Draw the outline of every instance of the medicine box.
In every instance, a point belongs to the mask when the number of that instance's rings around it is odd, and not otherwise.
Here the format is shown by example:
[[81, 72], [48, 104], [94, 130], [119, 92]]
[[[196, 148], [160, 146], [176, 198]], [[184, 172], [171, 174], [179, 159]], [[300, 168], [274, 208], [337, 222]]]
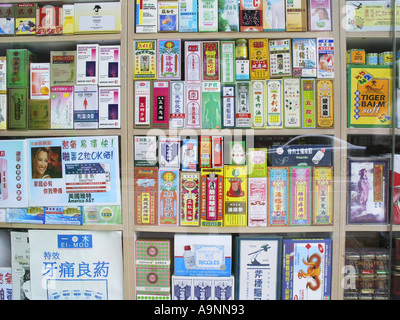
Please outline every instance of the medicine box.
[[159, 168], [159, 215], [158, 224], [161, 226], [175, 226], [179, 225], [179, 212], [180, 200], [179, 196], [180, 192], [180, 186], [179, 169], [169, 168]]
[[289, 167], [268, 167], [268, 226], [289, 226], [289, 205], [288, 201], [289, 197]]
[[284, 106], [284, 128], [293, 128], [291, 129], [297, 128], [297, 129], [301, 128], [301, 97], [300, 78], [284, 78], [283, 81], [284, 92], [283, 96]]
[[170, 118], [169, 127], [176, 129], [183, 129], [185, 124], [185, 81], [170, 81], [170, 91], [171, 89], [170, 98], [171, 96], [170, 105]]
[[224, 227], [240, 227], [247, 226], [248, 213], [247, 212], [248, 191], [247, 184], [247, 166], [224, 165], [224, 194], [225, 192], [224, 201]]
[[150, 128], [152, 103], [151, 99], [152, 87], [150, 81], [134, 81], [134, 86], [135, 100], [134, 104], [135, 112], [134, 127], [138, 128], [142, 127], [143, 128]]
[[152, 122], [151, 124], [153, 128], [169, 128], [170, 100], [170, 87], [169, 81], [153, 81], [153, 93], [152, 97], [153, 101], [152, 114]]
[[334, 108], [333, 110], [334, 102], [333, 83], [334, 79], [317, 79], [316, 87], [318, 99], [317, 100], [317, 107], [316, 105], [317, 113], [317, 128], [334, 128]]
[[221, 277], [227, 277], [231, 276], [232, 260], [232, 235], [216, 235], [210, 234], [204, 235], [196, 234], [175, 234], [174, 239], [174, 276], [186, 276]]
[[317, 77], [317, 58], [316, 39], [292, 39], [293, 73], [293, 77]]
[[63, 4], [62, 7], [62, 33], [65, 34], [73, 34], [74, 32], [74, 15], [75, 15], [74, 11], [75, 7], [74, 4]]
[[331, 300], [331, 283], [332, 261], [332, 239], [283, 239], [283, 245], [282, 270], [288, 270], [282, 273], [282, 300]]
[[50, 99], [50, 63], [30, 63], [30, 99]]
[[198, 0], [179, 0], [179, 32], [198, 32], [198, 7], [197, 9]]
[[279, 0], [263, 0], [263, 32], [278, 31], [285, 31], [286, 27], [286, 18], [285, 1]]
[[137, 0], [136, 3], [136, 33], [157, 33], [158, 25], [157, 23], [158, 19], [157, 4], [157, 0]]
[[13, 36], [15, 33], [15, 4], [9, 3], [3, 3], [5, 4], [0, 4], [0, 33], [4, 36]]
[[98, 66], [99, 44], [78, 44], [77, 47], [76, 81], [76, 85], [98, 85]]
[[7, 106], [7, 95], [5, 94], [0, 94], [0, 130], [6, 130], [7, 128]]
[[331, 4], [331, 0], [309, 0], [308, 10], [309, 22], [309, 31], [313, 32], [318, 31], [332, 31], [332, 17]]
[[120, 45], [115, 45], [111, 46], [99, 46], [99, 83], [98, 81], [99, 86], [117, 86], [121, 85], [120, 74], [121, 73], [120, 66], [120, 58], [121, 54], [120, 49]]
[[258, 226], [267, 227], [268, 198], [267, 191], [267, 177], [250, 177], [249, 175], [248, 182], [248, 227], [260, 227]]
[[25, 88], [29, 87], [30, 71], [30, 63], [36, 62], [36, 55], [30, 51], [26, 49], [7, 49], [6, 54], [6, 62], [7, 84], [7, 88], [13, 88], [20, 87]]
[[76, 51], [50, 51], [50, 80], [51, 86], [72, 86], [76, 84], [76, 72], [77, 60]]
[[195, 83], [200, 84], [202, 80], [202, 41], [184, 41], [185, 53], [185, 83], [190, 84]]
[[241, 0], [240, 3], [240, 32], [247, 31], [263, 31], [263, 1]]
[[50, 117], [51, 121], [50, 125], [51, 129], [73, 129], [74, 100], [74, 86], [52, 86], [50, 89], [50, 95], [51, 115]]
[[99, 107], [99, 128], [121, 128], [121, 96], [120, 87], [98, 87]]
[[0, 59], [0, 94], [6, 94], [7, 92], [7, 75], [6, 68], [7, 70], [6, 56], [1, 56]]
[[201, 168], [201, 180], [200, 184], [201, 190], [200, 196], [201, 194], [201, 217], [200, 226], [206, 226], [221, 227], [223, 226], [224, 204], [224, 168]]
[[220, 81], [220, 41], [203, 41], [202, 44], [203, 77], [202, 80], [205, 81]]
[[286, 6], [286, 32], [303, 32], [307, 31], [308, 27], [307, 19], [308, 17], [307, 2], [309, 0], [285, 0]]
[[266, 121], [267, 129], [271, 128], [283, 128], [283, 94], [284, 90], [283, 85], [283, 79], [268, 79], [266, 82]]
[[180, 198], [180, 225], [185, 226], [199, 226], [200, 216], [200, 172], [187, 172], [180, 172], [180, 181], [181, 187]]
[[37, 14], [38, 4], [34, 2], [26, 3], [21, 2], [15, 4], [14, 10], [15, 26], [15, 36], [28, 36], [32, 35], [35, 36], [37, 32], [37, 28], [39, 24], [39, 20]]
[[133, 78], [137, 80], [156, 79], [157, 77], [157, 64], [156, 59], [157, 57], [156, 52], [157, 40], [134, 40], [134, 73]]
[[26, 130], [28, 126], [28, 88], [9, 88], [8, 91], [8, 128], [13, 129]]
[[98, 85], [91, 85], [87, 86], [74, 86], [74, 129], [98, 129], [98, 117], [99, 113], [98, 100]]
[[317, 38], [317, 78], [334, 78], [334, 59], [335, 47], [333, 38]]
[[202, 104], [202, 129], [220, 129], [222, 124], [221, 107], [221, 83], [218, 81], [203, 81], [202, 84], [202, 98], [201, 96]]
[[171, 240], [162, 238], [158, 239], [139, 238], [135, 242], [136, 264], [136, 268], [150, 267], [155, 268], [169, 268], [171, 264]]
[[62, 7], [58, 6], [48, 5], [42, 6], [44, 7], [39, 7], [36, 11], [36, 19], [37, 23], [36, 30], [36, 36], [49, 35], [57, 35], [62, 34], [63, 20], [63, 15], [62, 17], [63, 12]]
[[289, 191], [290, 199], [290, 226], [298, 226], [311, 225], [312, 209], [312, 167], [306, 166], [299, 166], [295, 167], [290, 167], [290, 193]]
[[185, 86], [185, 128], [196, 129], [200, 129], [202, 126], [202, 108], [201, 95], [202, 87], [201, 83], [191, 84], [186, 83]]
[[312, 218], [313, 216], [312, 223], [314, 225], [333, 225], [333, 214], [334, 204], [333, 200], [334, 192], [334, 168], [331, 166], [327, 167], [312, 167], [313, 171], [312, 175], [313, 183], [312, 187], [313, 193], [313, 202], [312, 207], [313, 211]]
[[158, 167], [141, 167], [135, 166], [134, 171], [134, 188], [135, 210], [135, 224], [140, 225], [158, 225], [158, 178]]
[[199, 19], [198, 22], [199, 28], [199, 32], [218, 32], [218, 23], [219, 19], [218, 14], [218, 4], [219, 4], [217, 0], [198, 0]]
[[155, 136], [145, 135], [147, 136], [134, 136], [134, 167], [152, 167], [157, 166], [157, 137]]
[[174, 1], [170, 0], [168, 1], [158, 1], [158, 32], [179, 32], [179, 1]]
[[158, 63], [157, 70], [157, 80], [181, 80], [181, 39], [176, 39], [160, 40], [159, 38], [157, 45], [157, 59]]
[[239, 0], [224, 0], [218, 8], [219, 12], [218, 19], [219, 23], [218, 24], [218, 31], [223, 32], [239, 32]]
[[28, 120], [28, 129], [37, 129], [50, 130], [50, 99], [28, 99], [28, 113], [29, 111]]

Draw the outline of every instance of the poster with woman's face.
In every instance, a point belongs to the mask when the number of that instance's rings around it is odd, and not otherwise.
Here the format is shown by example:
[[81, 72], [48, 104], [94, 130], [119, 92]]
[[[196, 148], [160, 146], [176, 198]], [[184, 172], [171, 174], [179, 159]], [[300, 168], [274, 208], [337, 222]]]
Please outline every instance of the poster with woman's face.
[[35, 147], [31, 149], [31, 157], [32, 163], [31, 167], [32, 179], [43, 179], [58, 178], [62, 178], [62, 168], [61, 151], [61, 147]]

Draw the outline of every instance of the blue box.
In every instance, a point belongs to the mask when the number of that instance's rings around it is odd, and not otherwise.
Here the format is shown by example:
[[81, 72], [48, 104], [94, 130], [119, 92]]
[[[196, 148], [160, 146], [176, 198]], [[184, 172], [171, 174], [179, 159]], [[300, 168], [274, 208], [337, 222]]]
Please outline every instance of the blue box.
[[197, 4], [197, 0], [180, 0], [179, 3], [179, 32], [198, 32], [198, 17]]

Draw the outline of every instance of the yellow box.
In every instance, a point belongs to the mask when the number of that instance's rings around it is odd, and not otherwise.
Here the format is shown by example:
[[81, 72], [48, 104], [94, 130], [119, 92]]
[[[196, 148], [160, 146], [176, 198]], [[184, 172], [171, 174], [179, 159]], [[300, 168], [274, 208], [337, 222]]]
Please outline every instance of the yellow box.
[[249, 39], [249, 49], [250, 71], [250, 80], [260, 80], [269, 79], [269, 50], [268, 39]]
[[302, 32], [307, 31], [308, 27], [308, 23], [307, 17], [308, 19], [307, 4], [308, 0], [286, 0], [286, 32], [293, 31]]
[[317, 91], [316, 98], [317, 96], [317, 119], [316, 124], [317, 128], [334, 128], [334, 102], [333, 79], [317, 79], [316, 83]]
[[366, 56], [365, 51], [364, 49], [352, 49], [347, 51], [347, 58], [346, 60], [347, 64], [365, 64], [366, 60]]
[[248, 191], [247, 184], [247, 166], [225, 165], [224, 170], [224, 227], [236, 227], [247, 226], [247, 215], [248, 217], [247, 208]]

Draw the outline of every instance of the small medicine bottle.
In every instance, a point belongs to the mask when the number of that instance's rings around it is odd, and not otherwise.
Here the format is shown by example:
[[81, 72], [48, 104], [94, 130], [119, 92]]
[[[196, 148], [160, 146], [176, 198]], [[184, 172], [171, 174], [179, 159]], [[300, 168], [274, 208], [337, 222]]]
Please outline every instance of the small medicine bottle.
[[186, 246], [184, 246], [184, 250], [185, 250], [183, 254], [185, 268], [188, 270], [194, 269], [195, 267], [195, 261], [194, 254], [191, 250], [190, 244]]
[[248, 53], [247, 40], [245, 39], [237, 39], [235, 43], [235, 56], [236, 60], [247, 60], [248, 58]]

